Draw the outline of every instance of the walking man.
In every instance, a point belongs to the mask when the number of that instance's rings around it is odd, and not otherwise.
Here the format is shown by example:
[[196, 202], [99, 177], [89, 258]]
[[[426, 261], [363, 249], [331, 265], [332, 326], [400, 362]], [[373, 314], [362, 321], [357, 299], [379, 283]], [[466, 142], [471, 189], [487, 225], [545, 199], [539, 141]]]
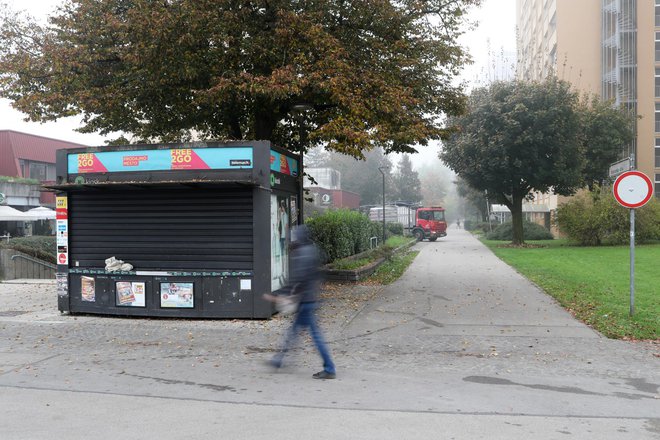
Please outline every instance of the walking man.
[[[319, 269], [320, 261], [318, 248], [311, 240], [308, 228], [303, 225], [293, 227], [291, 232], [290, 277], [289, 284], [280, 291], [295, 295], [299, 298], [299, 305], [292, 326], [288, 331], [281, 349], [271, 360], [270, 364], [276, 368], [282, 367], [285, 354], [292, 348], [301, 330], [308, 328], [314, 343], [323, 361], [323, 370], [316, 373], [312, 376], [317, 379], [334, 379], [336, 375], [335, 367], [323, 336], [317, 322], [316, 314], [318, 295], [320, 288], [321, 277]], [[268, 295], [267, 298], [277, 301], [277, 296]]]

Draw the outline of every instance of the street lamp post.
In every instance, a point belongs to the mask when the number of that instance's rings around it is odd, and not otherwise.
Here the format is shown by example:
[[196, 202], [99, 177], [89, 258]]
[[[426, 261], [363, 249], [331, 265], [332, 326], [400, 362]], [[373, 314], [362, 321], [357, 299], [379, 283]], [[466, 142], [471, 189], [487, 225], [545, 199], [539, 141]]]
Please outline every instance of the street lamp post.
[[382, 175], [382, 217], [383, 229], [382, 233], [383, 239], [383, 245], [385, 244], [386, 238], [386, 229], [385, 206], [385, 175], [384, 170], [389, 169], [389, 167], [387, 166], [383, 166], [378, 168]]

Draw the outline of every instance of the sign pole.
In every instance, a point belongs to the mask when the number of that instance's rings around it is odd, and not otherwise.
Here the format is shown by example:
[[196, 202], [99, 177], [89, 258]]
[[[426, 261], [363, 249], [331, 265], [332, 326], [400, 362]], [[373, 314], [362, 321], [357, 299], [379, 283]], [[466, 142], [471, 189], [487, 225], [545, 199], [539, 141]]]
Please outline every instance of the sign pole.
[[630, 209], [630, 303], [629, 316], [633, 316], [635, 311], [634, 300], [634, 295], [635, 291], [634, 280], [635, 258], [635, 209]]
[[[642, 207], [653, 197], [653, 184], [649, 177], [641, 172], [632, 170], [623, 173], [616, 178], [613, 187], [613, 194], [618, 203], [624, 207], [630, 209], [630, 308], [629, 315], [632, 317], [635, 311], [634, 298], [634, 276], [635, 254], [635, 209]], [[633, 158], [631, 156], [631, 163]]]

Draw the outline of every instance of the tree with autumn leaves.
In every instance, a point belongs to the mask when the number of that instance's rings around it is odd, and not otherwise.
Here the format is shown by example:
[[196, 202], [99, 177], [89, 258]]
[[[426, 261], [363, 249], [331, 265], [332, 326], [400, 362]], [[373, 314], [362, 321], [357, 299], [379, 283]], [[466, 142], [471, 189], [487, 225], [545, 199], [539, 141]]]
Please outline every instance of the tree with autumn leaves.
[[236, 1], [225, 0], [66, 0], [45, 26], [4, 7], [1, 21], [0, 94], [33, 121], [47, 121], [73, 115], [83, 116], [82, 132], [125, 133], [137, 141], [154, 142], [187, 140], [194, 137], [220, 139], [266, 139], [302, 153], [317, 144], [361, 159], [363, 152], [379, 146], [386, 152], [409, 152], [444, 134], [440, 116], [458, 114], [465, 108], [462, 87], [452, 85], [467, 57], [456, 40], [462, 31], [467, 7], [478, 5], [480, 0], [387, 1], [383, 0]]

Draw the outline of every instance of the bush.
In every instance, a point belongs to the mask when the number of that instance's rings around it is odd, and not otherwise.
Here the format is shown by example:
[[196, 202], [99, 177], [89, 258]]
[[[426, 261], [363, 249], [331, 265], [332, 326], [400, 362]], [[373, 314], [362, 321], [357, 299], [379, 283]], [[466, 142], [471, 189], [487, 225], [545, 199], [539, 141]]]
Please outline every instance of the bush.
[[470, 231], [474, 230], [476, 223], [474, 220], [465, 219], [463, 223], [463, 228], [464, 226], [465, 230]]
[[[626, 244], [630, 242], [630, 214], [629, 209], [622, 207], [615, 199], [611, 192], [608, 192], [606, 197], [601, 197], [596, 204], [599, 208], [599, 219], [603, 233], [603, 241], [609, 244]], [[646, 243], [650, 241], [660, 239], [660, 203], [654, 196], [644, 207], [635, 210], [635, 240], [639, 243]]]
[[[523, 236], [524, 240], [549, 240], [553, 239], [552, 234], [544, 227], [532, 222], [527, 221], [523, 221]], [[507, 222], [497, 226], [493, 231], [487, 234], [486, 238], [490, 240], [513, 240], [512, 222]]]
[[465, 219], [462, 224], [463, 228], [468, 231], [480, 231], [485, 233], [489, 233], [489, 222], [484, 222], [480, 220], [475, 220]]
[[[573, 241], [586, 246], [595, 246], [603, 244], [624, 244], [630, 241], [630, 214], [628, 209], [621, 206], [616, 202], [610, 190], [601, 192], [598, 188], [595, 192], [584, 192], [577, 195], [559, 207], [557, 213], [557, 223], [561, 230]], [[653, 197], [646, 206], [636, 209], [635, 228], [636, 242], [641, 243], [660, 239], [660, 203]]]
[[486, 222], [478, 222], [474, 224], [473, 229], [475, 231], [480, 231], [486, 234], [490, 232], [492, 228], [493, 228], [497, 227], [497, 223], [493, 222], [492, 223]]
[[403, 235], [403, 224], [399, 223], [386, 223], [387, 231], [386, 231], [388, 236], [393, 235]]
[[[357, 212], [346, 210], [335, 210], [310, 218], [306, 221], [313, 239], [321, 249], [325, 262], [329, 262], [362, 252], [369, 248], [370, 237], [374, 236], [375, 225], [366, 216]], [[378, 230], [382, 231], [382, 225]]]
[[33, 236], [31, 237], [23, 237], [13, 238], [8, 242], [3, 241], [0, 243], [0, 247], [9, 248], [48, 262], [55, 264], [56, 262], [56, 238], [53, 236]]
[[557, 208], [557, 223], [562, 232], [566, 234], [571, 240], [576, 241], [583, 245], [601, 245], [602, 233], [598, 220], [593, 198], [590, 193], [583, 192], [575, 196]]
[[380, 243], [381, 240], [382, 242], [383, 232], [383, 227], [382, 222], [378, 221], [371, 221], [369, 227], [370, 232], [369, 234], [370, 238], [373, 237], [377, 237]]

